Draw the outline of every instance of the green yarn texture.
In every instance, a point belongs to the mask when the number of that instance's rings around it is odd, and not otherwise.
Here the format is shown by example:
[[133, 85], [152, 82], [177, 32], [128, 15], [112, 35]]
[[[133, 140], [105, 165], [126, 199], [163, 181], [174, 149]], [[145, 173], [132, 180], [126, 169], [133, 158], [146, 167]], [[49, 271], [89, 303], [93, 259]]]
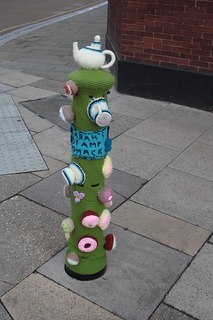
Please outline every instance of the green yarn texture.
[[[81, 275], [92, 275], [101, 271], [107, 265], [106, 252], [104, 247], [105, 241], [105, 237], [104, 233], [99, 226], [92, 228], [87, 228], [82, 225], [81, 221], [83, 213], [89, 210], [94, 212], [100, 216], [105, 208], [103, 203], [98, 200], [98, 192], [105, 187], [105, 179], [102, 172], [104, 161], [104, 159], [89, 160], [80, 158], [72, 157], [71, 161], [76, 163], [83, 169], [86, 178], [83, 185], [74, 184], [71, 188], [71, 213], [70, 217], [74, 224], [74, 229], [70, 235], [67, 246], [66, 257], [69, 253], [73, 252], [78, 255], [80, 259], [78, 265], [70, 265], [66, 258], [66, 266], [72, 271]], [[84, 131], [96, 131], [100, 129], [98, 125], [90, 120], [87, 114], [87, 107], [92, 99], [102, 97], [107, 101], [107, 94], [109, 90], [114, 84], [115, 81], [113, 76], [105, 70], [97, 69], [86, 70], [82, 68], [69, 74], [68, 79], [74, 81], [78, 87], [78, 92], [73, 96], [72, 108], [75, 115], [74, 124], [77, 129]], [[98, 243], [97, 247], [93, 252], [87, 253], [80, 251], [78, 247], [78, 240], [85, 236], [95, 237]], [[75, 201], [74, 190], [84, 194], [84, 198], [77, 203]]]

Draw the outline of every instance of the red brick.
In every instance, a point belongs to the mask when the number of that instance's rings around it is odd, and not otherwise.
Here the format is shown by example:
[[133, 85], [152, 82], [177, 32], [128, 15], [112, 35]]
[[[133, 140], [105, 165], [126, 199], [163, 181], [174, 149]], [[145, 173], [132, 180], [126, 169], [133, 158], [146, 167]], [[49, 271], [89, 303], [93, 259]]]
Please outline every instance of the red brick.
[[172, 52], [175, 52], [189, 54], [191, 51], [192, 50], [188, 48], [178, 47], [173, 47], [171, 48]]
[[196, 2], [197, 7], [213, 8], [213, 2], [211, 1], [197, 1], [197, 4]]
[[204, 68], [208, 68], [208, 63], [196, 61], [197, 60], [190, 60], [190, 65]]
[[174, 57], [171, 57], [170, 56], [169, 61], [174, 63], [178, 65], [188, 65], [189, 64], [189, 60], [187, 59], [183, 59]]
[[145, 37], [143, 38], [144, 42], [146, 42], [154, 44], [161, 44], [162, 42], [162, 40], [160, 39], [155, 38], [151, 37], [153, 38], [149, 37]]
[[169, 59], [169, 57], [168, 56], [160, 55], [154, 55], [156, 54], [152, 55], [152, 60], [156, 61], [160, 61], [158, 62], [163, 61], [168, 61]]
[[152, 0], [116, 0], [118, 1], [109, 0], [109, 21], [108, 32], [116, 49], [119, 49], [119, 55], [126, 59], [150, 62], [152, 64], [160, 64], [167, 63], [170, 67], [174, 66], [178, 69], [193, 70], [197, 71], [203, 69], [213, 68], [213, 0]]
[[152, 35], [156, 38], [163, 39], [172, 39], [172, 34], [160, 33], [155, 33]]

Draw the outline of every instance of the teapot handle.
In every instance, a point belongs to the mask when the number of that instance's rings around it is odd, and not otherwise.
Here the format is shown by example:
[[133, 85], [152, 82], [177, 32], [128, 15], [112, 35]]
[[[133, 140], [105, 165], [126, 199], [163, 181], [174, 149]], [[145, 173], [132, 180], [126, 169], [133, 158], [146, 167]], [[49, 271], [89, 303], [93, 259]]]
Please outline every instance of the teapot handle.
[[107, 54], [111, 56], [111, 59], [109, 63], [102, 66], [101, 68], [103, 69], [111, 67], [114, 63], [116, 59], [115, 56], [115, 55], [112, 51], [108, 50], [104, 50], [102, 53], [105, 55], [107, 55]]

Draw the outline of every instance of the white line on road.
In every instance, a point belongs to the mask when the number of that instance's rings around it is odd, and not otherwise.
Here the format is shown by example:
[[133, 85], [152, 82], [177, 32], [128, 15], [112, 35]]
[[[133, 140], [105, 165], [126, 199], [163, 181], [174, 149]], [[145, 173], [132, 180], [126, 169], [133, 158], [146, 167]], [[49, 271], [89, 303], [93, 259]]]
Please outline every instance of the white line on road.
[[104, 2], [94, 5], [90, 7], [86, 8], [67, 14], [41, 22], [26, 26], [9, 33], [0, 36], [0, 46], [8, 42], [28, 33], [36, 30], [49, 25], [65, 20], [84, 13], [94, 10], [103, 6], [107, 5], [107, 1], [104, 1]]

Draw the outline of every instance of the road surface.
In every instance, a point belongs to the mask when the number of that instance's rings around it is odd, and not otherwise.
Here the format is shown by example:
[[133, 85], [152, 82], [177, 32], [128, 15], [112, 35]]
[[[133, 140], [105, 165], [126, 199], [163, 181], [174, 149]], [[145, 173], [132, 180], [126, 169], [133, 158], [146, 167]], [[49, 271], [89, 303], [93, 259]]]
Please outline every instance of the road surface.
[[30, 24], [42, 21], [58, 16], [86, 7], [102, 2], [103, 1], [97, 0], [98, 1], [92, 0], [43, 0], [0, 0], [0, 35], [1, 35], [14, 30]]

